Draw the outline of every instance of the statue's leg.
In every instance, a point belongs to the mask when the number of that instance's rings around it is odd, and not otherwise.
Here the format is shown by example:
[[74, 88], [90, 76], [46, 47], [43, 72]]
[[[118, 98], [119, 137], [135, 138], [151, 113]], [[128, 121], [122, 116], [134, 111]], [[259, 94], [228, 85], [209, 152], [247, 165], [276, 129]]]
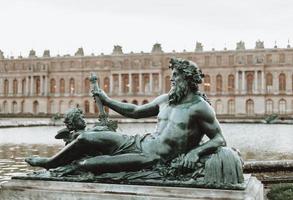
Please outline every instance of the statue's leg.
[[112, 156], [105, 155], [99, 156], [94, 157], [83, 160], [77, 163], [78, 167], [79, 170], [86, 171], [90, 171], [98, 173], [112, 172], [129, 171], [136, 171], [151, 166], [159, 160], [160, 158], [159, 156], [147, 154], [140, 153], [126, 153], [128, 154], [123, 154]]
[[101, 132], [86, 132], [81, 134], [77, 138], [67, 145], [60, 151], [55, 155], [49, 158], [38, 157], [34, 157], [28, 158], [25, 161], [31, 165], [36, 166], [43, 167], [48, 169], [58, 167], [63, 165], [68, 164], [73, 161], [80, 159], [86, 155], [95, 156], [103, 154], [109, 154], [120, 146], [123, 141], [123, 135], [114, 132], [108, 131]]

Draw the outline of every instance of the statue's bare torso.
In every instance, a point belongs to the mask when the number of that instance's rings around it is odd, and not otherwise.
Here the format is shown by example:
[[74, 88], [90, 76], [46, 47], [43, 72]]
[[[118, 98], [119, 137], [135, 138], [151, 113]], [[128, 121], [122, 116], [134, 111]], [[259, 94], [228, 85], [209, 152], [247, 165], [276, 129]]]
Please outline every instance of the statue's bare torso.
[[142, 147], [144, 152], [152, 154], [156, 154], [166, 159], [174, 158], [178, 156], [178, 154], [186, 153], [197, 146], [198, 146], [203, 136], [203, 135], [197, 122], [196, 116], [197, 110], [202, 104], [206, 104], [202, 98], [198, 95], [194, 95], [190, 101], [183, 103], [179, 105], [169, 105], [168, 100], [168, 95], [160, 97], [163, 99], [159, 106], [158, 122], [154, 133], [146, 138], [142, 141]]

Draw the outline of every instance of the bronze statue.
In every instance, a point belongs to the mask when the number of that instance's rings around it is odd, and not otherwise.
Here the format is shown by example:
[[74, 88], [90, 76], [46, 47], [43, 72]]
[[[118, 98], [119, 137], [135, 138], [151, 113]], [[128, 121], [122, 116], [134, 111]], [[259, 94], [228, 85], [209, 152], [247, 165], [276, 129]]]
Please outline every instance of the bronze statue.
[[[177, 183], [180, 179], [180, 184], [192, 177], [194, 181], [201, 180], [206, 184], [235, 185], [243, 183], [242, 162], [237, 152], [227, 147], [218, 121], [206, 95], [199, 91], [198, 85], [202, 83], [204, 75], [195, 63], [187, 60], [173, 58], [170, 62], [170, 67], [172, 71], [171, 82], [172, 87], [169, 93], [158, 96], [151, 102], [144, 105], [137, 105], [116, 101], [107, 96], [104, 91], [96, 87], [92, 90], [93, 95], [100, 103], [127, 117], [135, 119], [156, 116], [158, 120], [155, 132], [150, 134], [130, 136], [117, 133], [114, 129], [103, 123], [91, 129], [86, 130], [86, 124], [81, 110], [77, 108], [72, 109], [65, 114], [65, 124], [67, 128], [60, 132], [58, 138], [62, 138], [64, 133], [68, 139], [66, 140], [67, 144], [62, 150], [52, 157], [35, 157], [27, 158], [26, 162], [33, 166], [43, 167], [62, 176], [79, 172], [92, 172], [98, 179], [117, 178], [117, 174], [127, 180], [137, 177], [147, 180], [153, 180], [164, 177], [164, 184], [168, 179], [170, 184]], [[210, 139], [206, 142], [201, 142], [205, 135]], [[99, 119], [105, 120], [105, 116]]]

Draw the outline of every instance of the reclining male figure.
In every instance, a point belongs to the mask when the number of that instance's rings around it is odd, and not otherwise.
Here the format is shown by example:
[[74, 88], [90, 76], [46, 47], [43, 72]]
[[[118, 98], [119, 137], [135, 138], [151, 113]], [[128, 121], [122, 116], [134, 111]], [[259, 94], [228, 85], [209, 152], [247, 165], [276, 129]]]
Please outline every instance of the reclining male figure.
[[[35, 157], [27, 158], [26, 162], [33, 166], [39, 166], [48, 169], [66, 165], [76, 161], [74, 164], [80, 170], [97, 172], [98, 173], [108, 172], [131, 171], [149, 167], [155, 164], [159, 161], [166, 162], [171, 160], [180, 155], [185, 155], [181, 164], [182, 168], [195, 169], [197, 163], [202, 156], [212, 154], [220, 147], [226, 145], [225, 139], [223, 138], [221, 129], [217, 120], [213, 109], [210, 105], [205, 95], [198, 91], [198, 84], [202, 83], [202, 80], [204, 76], [196, 64], [190, 61], [179, 59], [171, 59], [170, 63], [171, 75], [171, 88], [170, 92], [159, 96], [149, 103], [142, 105], [135, 105], [127, 103], [123, 103], [109, 98], [102, 90], [94, 92], [94, 95], [98, 95], [104, 105], [121, 114], [127, 117], [136, 119], [157, 116], [158, 121], [154, 133], [141, 136], [129, 136], [109, 131], [103, 131], [85, 130], [86, 124], [79, 109], [74, 109], [68, 112], [65, 118], [65, 124], [69, 130], [78, 131], [79, 136], [67, 145], [59, 152], [55, 155], [51, 157]], [[200, 143], [204, 135], [208, 136], [208, 141], [202, 144]]]

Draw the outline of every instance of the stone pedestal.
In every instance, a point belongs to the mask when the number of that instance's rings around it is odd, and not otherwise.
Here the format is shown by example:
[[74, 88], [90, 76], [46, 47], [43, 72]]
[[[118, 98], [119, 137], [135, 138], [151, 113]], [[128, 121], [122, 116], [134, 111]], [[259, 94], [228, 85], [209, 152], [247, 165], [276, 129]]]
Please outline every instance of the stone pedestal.
[[123, 200], [136, 199], [140, 200], [151, 199], [161, 200], [170, 199], [179, 200], [186, 199], [205, 199], [246, 200], [263, 200], [263, 186], [255, 177], [250, 177], [246, 190], [229, 190], [209, 189], [195, 188], [173, 187], [152, 186], [132, 185], [111, 184], [93, 183], [69, 182], [48, 181], [26, 180], [11, 180], [1, 183], [0, 188], [0, 199], [7, 200], [65, 200], [92, 200], [101, 199], [105, 200], [112, 199], [119, 199]]

